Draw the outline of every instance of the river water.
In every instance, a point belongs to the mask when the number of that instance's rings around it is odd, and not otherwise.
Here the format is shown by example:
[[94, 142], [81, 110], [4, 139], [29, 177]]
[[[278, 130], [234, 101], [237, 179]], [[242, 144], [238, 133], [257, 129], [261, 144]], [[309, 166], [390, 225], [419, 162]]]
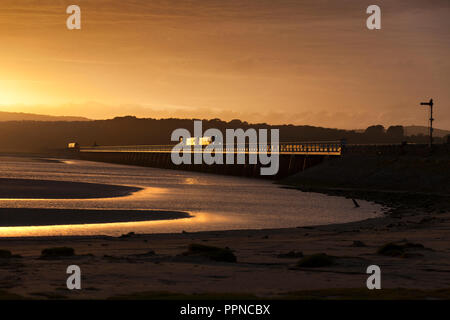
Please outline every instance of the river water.
[[98, 224], [21, 227], [0, 227], [0, 237], [19, 236], [95, 235], [106, 235], [117, 236], [128, 232], [143, 233], [163, 233], [170, 232], [245, 229], [280, 228], [350, 222], [379, 216], [383, 213], [381, 206], [365, 201], [359, 201], [360, 208], [355, 208], [351, 200], [343, 198], [282, 188], [269, 181], [253, 179], [205, 174], [201, 173], [109, 164], [74, 160], [62, 160], [58, 162], [32, 161], [22, 158], [11, 158], [1, 157], [0, 162], [0, 177], [73, 181], [135, 186], [145, 189], [123, 198], [53, 200], [45, 199], [0, 199], [0, 207], [29, 208], [64, 208], [87, 209], [156, 209], [189, 212], [194, 217], [174, 220]]

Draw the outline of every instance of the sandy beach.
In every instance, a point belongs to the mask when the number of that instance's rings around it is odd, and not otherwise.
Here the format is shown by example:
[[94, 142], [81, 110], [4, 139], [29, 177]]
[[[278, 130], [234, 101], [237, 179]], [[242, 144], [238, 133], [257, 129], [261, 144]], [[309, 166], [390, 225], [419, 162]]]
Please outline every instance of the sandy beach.
[[[450, 298], [450, 251], [449, 244], [450, 218], [448, 198], [430, 199], [426, 196], [403, 194], [359, 192], [346, 190], [339, 193], [382, 203], [391, 207], [384, 217], [351, 223], [313, 227], [264, 230], [238, 230], [232, 231], [142, 235], [130, 234], [119, 237], [94, 236], [90, 237], [53, 237], [0, 239], [0, 249], [9, 250], [13, 256], [0, 259], [0, 288], [3, 298], [24, 297], [34, 299], [93, 299], [122, 298], [213, 297], [218, 296], [272, 298], [331, 298], [385, 298], [389, 299], [410, 298]], [[226, 262], [214, 261], [206, 257], [185, 254], [190, 244], [201, 244], [223, 248], [228, 247], [236, 257], [237, 262]], [[67, 265], [77, 264], [82, 270], [83, 290], [70, 291], [65, 286]], [[382, 272], [382, 290], [375, 292], [366, 289], [366, 267], [373, 264], [379, 265]], [[334, 258], [332, 264], [319, 267], [301, 267], [297, 264], [304, 256], [323, 253]], [[46, 259], [41, 257], [41, 250], [51, 247], [71, 247], [76, 251], [74, 256]], [[401, 251], [380, 253], [381, 246], [396, 241]]]
[[[376, 169], [377, 174], [368, 174], [376, 166], [360, 167], [359, 176], [369, 180], [372, 190], [353, 183], [362, 179], [354, 177], [355, 159], [339, 161], [341, 175], [332, 176], [335, 162], [327, 162], [290, 179], [280, 182], [280, 187], [330, 195], [374, 202], [385, 208], [383, 216], [356, 222], [326, 225], [277, 229], [182, 232], [167, 234], [145, 234], [129, 233], [118, 236], [75, 236], [0, 238], [0, 299], [99, 299], [120, 298], [127, 299], [214, 298], [221, 297], [244, 298], [309, 299], [450, 299], [450, 199], [445, 189], [434, 183], [421, 183], [421, 191], [410, 180], [402, 184], [394, 177], [411, 176], [409, 166], [400, 161], [384, 161], [395, 164], [395, 171], [385, 165]], [[189, 214], [181, 211], [2, 208], [0, 212], [0, 225], [5, 226], [93, 223], [187, 218]], [[38, 197], [85, 198], [126, 195], [141, 189], [132, 187], [70, 182], [17, 179], [0, 179], [2, 197]], [[443, 171], [433, 171], [434, 159], [413, 170], [423, 182], [447, 179]], [[79, 265], [82, 271], [82, 290], [69, 291], [66, 286], [66, 270], [69, 265]], [[366, 286], [368, 265], [377, 265], [381, 268], [382, 290], [370, 291]], [[234, 258], [222, 260], [207, 255], [189, 252], [191, 245], [209, 246], [225, 251]], [[47, 257], [42, 256], [42, 250], [57, 247], [74, 248], [75, 255]], [[320, 265], [308, 265], [302, 262], [317, 255], [327, 257], [325, 263]], [[383, 184], [387, 181], [395, 181], [399, 184], [395, 190], [387, 190]], [[314, 181], [313, 177], [328, 177], [327, 181]], [[444, 165], [448, 165], [448, 158], [435, 160]]]

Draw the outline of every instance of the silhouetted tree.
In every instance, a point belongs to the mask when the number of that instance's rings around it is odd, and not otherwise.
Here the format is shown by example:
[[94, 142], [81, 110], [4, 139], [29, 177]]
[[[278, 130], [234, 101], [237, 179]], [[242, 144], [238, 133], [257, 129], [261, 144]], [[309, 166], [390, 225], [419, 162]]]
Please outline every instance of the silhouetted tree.
[[375, 126], [370, 126], [364, 131], [365, 140], [370, 143], [376, 143], [385, 142], [386, 137], [385, 132], [385, 128], [381, 125], [373, 125]]
[[[94, 143], [102, 146], [115, 145], [140, 145], [163, 144], [175, 144], [170, 139], [172, 133], [175, 129], [184, 128], [193, 133], [193, 119], [178, 119], [174, 118], [168, 119], [137, 118], [133, 116], [127, 116], [108, 120], [78, 121], [71, 122], [59, 121], [46, 122], [42, 121], [18, 121], [2, 122], [0, 129], [0, 151], [20, 151], [24, 152], [37, 151], [42, 151], [67, 147], [67, 142], [77, 142], [82, 146], [88, 146]], [[390, 140], [389, 136], [401, 136], [400, 128], [389, 127], [387, 134], [381, 125], [368, 127], [363, 133], [350, 130], [345, 130], [299, 125], [281, 125], [273, 126], [265, 123], [251, 124], [236, 119], [229, 122], [218, 119], [203, 120], [203, 130], [210, 128], [216, 128], [225, 133], [225, 129], [232, 128], [279, 129], [281, 142], [304, 141], [337, 141], [344, 137], [347, 139], [348, 144], [381, 143], [389, 142], [398, 143], [403, 140]], [[428, 141], [425, 135], [403, 138], [409, 142], [424, 143]], [[443, 138], [435, 137], [435, 143], [443, 142]]]
[[403, 126], [391, 126], [387, 129], [386, 134], [387, 136], [390, 141], [397, 142], [402, 141], [404, 137], [404, 130]]
[[380, 125], [373, 125], [375, 126], [370, 126], [365, 130], [365, 134], [375, 136], [379, 136], [384, 134], [385, 133], [385, 129], [384, 126]]

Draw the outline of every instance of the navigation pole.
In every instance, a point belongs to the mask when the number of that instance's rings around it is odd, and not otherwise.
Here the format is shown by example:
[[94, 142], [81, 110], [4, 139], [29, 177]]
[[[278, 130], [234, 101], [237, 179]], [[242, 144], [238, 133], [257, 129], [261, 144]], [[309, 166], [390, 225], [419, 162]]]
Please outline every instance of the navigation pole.
[[431, 148], [433, 143], [433, 139], [432, 135], [433, 133], [433, 129], [432, 125], [434, 120], [433, 117], [433, 106], [434, 104], [433, 99], [429, 99], [431, 100], [428, 102], [422, 102], [419, 104], [426, 106], [430, 106], [430, 110], [429, 129], [429, 145]]

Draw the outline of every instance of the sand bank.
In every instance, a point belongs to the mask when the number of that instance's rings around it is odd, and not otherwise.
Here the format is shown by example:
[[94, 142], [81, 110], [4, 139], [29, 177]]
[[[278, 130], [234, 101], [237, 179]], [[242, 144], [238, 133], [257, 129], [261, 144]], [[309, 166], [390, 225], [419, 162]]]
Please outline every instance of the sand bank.
[[50, 209], [28, 208], [0, 208], [0, 227], [23, 226], [37, 226], [60, 225], [89, 224], [146, 221], [174, 219], [186, 218], [190, 217], [189, 213], [172, 211], [140, 210], [103, 210], [69, 209]]
[[[449, 245], [450, 223], [450, 198], [440, 186], [417, 190], [417, 183], [398, 183], [394, 191], [380, 191], [385, 185], [371, 184], [372, 190], [361, 190], [344, 181], [331, 185], [320, 183], [306, 183], [306, 176], [299, 176], [290, 184], [296, 188], [373, 201], [392, 208], [383, 217], [345, 224], [265, 230], [243, 230], [170, 234], [132, 235], [125, 237], [53, 237], [0, 239], [0, 248], [22, 257], [0, 259], [0, 290], [34, 299], [104, 299], [113, 297], [154, 299], [164, 297], [161, 292], [170, 292], [165, 297], [200, 294], [212, 297], [232, 293], [234, 297], [287, 298], [356, 299], [360, 298], [391, 299], [450, 299], [450, 254]], [[218, 262], [205, 258], [182, 255], [192, 243], [231, 248], [238, 262]], [[70, 291], [65, 286], [67, 265], [79, 264], [83, 275], [83, 289]], [[41, 251], [47, 247], [69, 246], [75, 249], [75, 256], [49, 260], [40, 259]], [[332, 264], [315, 267], [298, 267], [302, 255], [307, 256], [323, 252], [334, 259]], [[382, 290], [367, 290], [367, 267], [371, 265], [380, 265]], [[392, 252], [379, 251], [387, 244], [394, 242], [404, 244]], [[369, 179], [385, 181], [372, 174]], [[400, 170], [399, 180], [403, 174]]]
[[100, 184], [76, 182], [44, 180], [20, 179], [0, 178], [0, 198], [17, 199], [85, 199], [100, 198], [119, 197], [126, 196], [138, 191], [142, 190], [141, 188], [124, 186]]

